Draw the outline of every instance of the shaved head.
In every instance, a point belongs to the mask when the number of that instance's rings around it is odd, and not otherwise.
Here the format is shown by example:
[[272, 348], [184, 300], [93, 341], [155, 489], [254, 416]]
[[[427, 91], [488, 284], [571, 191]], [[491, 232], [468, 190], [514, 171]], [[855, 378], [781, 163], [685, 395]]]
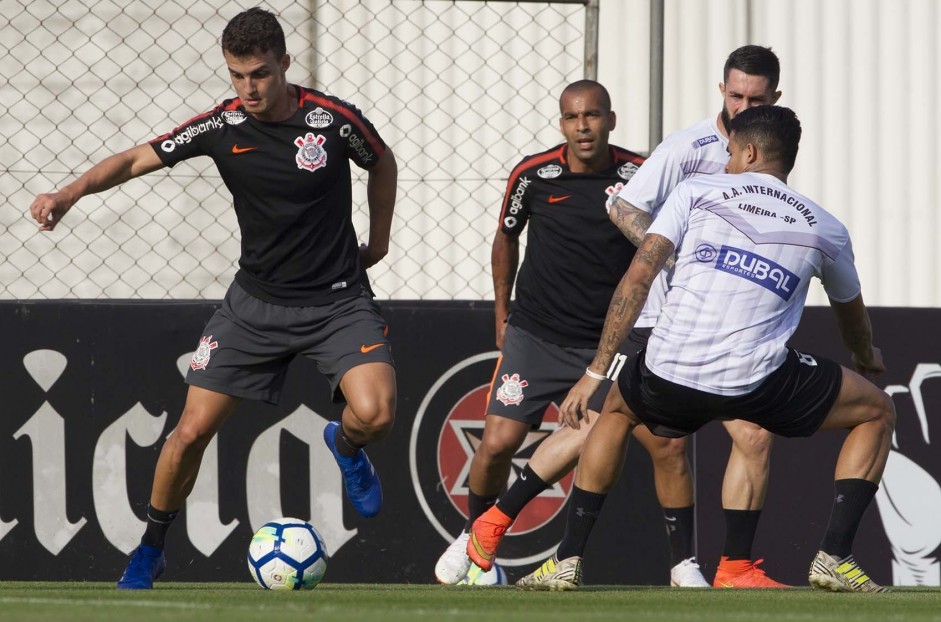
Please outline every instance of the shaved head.
[[567, 95], [589, 91], [593, 91], [597, 94], [598, 102], [603, 108], [603, 112], [607, 113], [611, 111], [611, 98], [606, 88], [601, 84], [592, 80], [585, 79], [574, 82], [570, 84], [565, 88], [560, 96], [560, 111], [564, 111], [562, 101]]

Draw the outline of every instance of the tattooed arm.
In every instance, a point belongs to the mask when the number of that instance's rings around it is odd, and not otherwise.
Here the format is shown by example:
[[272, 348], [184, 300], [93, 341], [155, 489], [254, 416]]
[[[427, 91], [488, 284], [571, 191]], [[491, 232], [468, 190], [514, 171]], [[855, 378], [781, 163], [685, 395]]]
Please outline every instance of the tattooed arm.
[[[651, 214], [632, 205], [622, 198], [618, 197], [610, 204], [608, 213], [610, 221], [616, 225], [625, 237], [639, 249], [642, 245], [647, 231], [653, 220]], [[673, 267], [674, 259], [671, 255], [663, 265], [668, 270]]]
[[[652, 283], [676, 249], [667, 237], [656, 234], [650, 234], [645, 236], [629, 268], [616, 289], [609, 306], [597, 353], [588, 370], [599, 376], [605, 376], [618, 350], [618, 346], [634, 325], [646, 300]], [[588, 402], [602, 381], [585, 374], [567, 395], [561, 407], [561, 415], [565, 425], [579, 429], [579, 416], [588, 417]]]
[[647, 230], [652, 222], [651, 214], [635, 207], [622, 198], [618, 197], [611, 203], [608, 213], [610, 221], [616, 225], [623, 235], [637, 247], [640, 248]]

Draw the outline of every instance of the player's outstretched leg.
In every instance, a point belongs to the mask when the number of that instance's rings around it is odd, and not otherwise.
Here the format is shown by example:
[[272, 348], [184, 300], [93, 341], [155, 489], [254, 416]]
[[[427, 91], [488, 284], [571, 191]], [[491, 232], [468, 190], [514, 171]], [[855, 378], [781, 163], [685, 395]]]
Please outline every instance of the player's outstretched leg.
[[325, 443], [332, 453], [340, 469], [348, 496], [352, 504], [358, 513], [364, 517], [369, 518], [376, 516], [382, 508], [382, 489], [378, 475], [366, 454], [361, 448], [352, 456], [343, 455], [337, 448], [336, 435], [341, 432], [341, 422], [330, 422], [325, 426], [323, 436]]
[[633, 436], [650, 454], [654, 471], [654, 480], [657, 497], [662, 508], [671, 556], [670, 587], [695, 587], [708, 588], [712, 585], [706, 580], [696, 559], [693, 543], [694, 519], [694, 500], [691, 467], [687, 456], [686, 439], [660, 437], [651, 433], [646, 426], [638, 426], [633, 429]]
[[154, 581], [164, 572], [166, 565], [163, 549], [142, 544], [133, 551], [128, 565], [117, 585], [117, 589], [129, 590], [142, 589], [152, 589]]
[[575, 590], [582, 584], [582, 557], [573, 556], [560, 561], [555, 554], [534, 571], [518, 580], [516, 584], [519, 587], [536, 590], [563, 591]]
[[848, 429], [835, 469], [834, 495], [829, 522], [819, 550], [811, 564], [808, 576], [810, 585], [815, 588], [832, 591], [872, 592], [888, 592], [889, 590], [873, 582], [852, 556], [853, 542], [864, 513], [876, 494], [888, 458], [895, 422], [895, 410], [891, 398], [883, 391], [855, 372], [842, 367], [842, 380], [836, 402], [819, 429]]

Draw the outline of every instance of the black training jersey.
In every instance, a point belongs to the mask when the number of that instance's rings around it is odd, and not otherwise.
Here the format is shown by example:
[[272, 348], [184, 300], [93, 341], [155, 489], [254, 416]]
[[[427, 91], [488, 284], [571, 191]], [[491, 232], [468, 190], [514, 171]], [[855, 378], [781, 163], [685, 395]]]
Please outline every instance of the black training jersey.
[[351, 222], [352, 192], [349, 161], [368, 170], [387, 149], [373, 126], [354, 105], [320, 92], [295, 86], [299, 108], [289, 119], [278, 122], [259, 121], [245, 111], [238, 98], [225, 100], [212, 110], [194, 118], [172, 131], [149, 142], [165, 165], [172, 166], [185, 159], [203, 155], [211, 157], [231, 194], [241, 232], [241, 255], [235, 280], [249, 293], [271, 303], [292, 306], [305, 306], [360, 294], [363, 277], [356, 236]]
[[637, 249], [608, 219], [605, 204], [609, 196], [616, 194], [633, 175], [644, 159], [640, 155], [615, 146], [611, 146], [612, 166], [600, 173], [572, 173], [566, 158], [567, 145], [560, 145], [544, 152], [526, 157], [511, 172], [500, 216], [500, 230], [507, 235], [519, 236], [529, 221], [526, 252], [517, 276], [515, 301], [509, 322], [550, 342], [572, 347], [593, 347], [597, 345], [611, 297]]

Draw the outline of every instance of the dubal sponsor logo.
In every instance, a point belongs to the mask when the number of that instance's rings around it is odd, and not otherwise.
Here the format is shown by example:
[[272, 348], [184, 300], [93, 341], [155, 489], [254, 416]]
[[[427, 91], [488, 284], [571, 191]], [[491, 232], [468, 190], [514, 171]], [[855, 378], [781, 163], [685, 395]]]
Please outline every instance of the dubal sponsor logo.
[[700, 138], [694, 141], [692, 147], [697, 148], [702, 147], [709, 144], [714, 143], [719, 141], [719, 138], [713, 134], [708, 136]]
[[225, 126], [221, 118], [216, 117], [212, 117], [204, 121], [188, 126], [170, 139], [163, 141], [161, 145], [162, 150], [168, 153], [173, 151], [178, 144], [188, 144], [197, 136], [205, 132], [216, 129], [220, 129]]
[[560, 176], [563, 171], [560, 165], [553, 164], [549, 164], [537, 170], [537, 174], [540, 178], [547, 179], [551, 179]]
[[[726, 246], [722, 246], [719, 250], [715, 265], [715, 269], [735, 275], [750, 281], [770, 291], [785, 300], [789, 300], [800, 282], [800, 278], [785, 268], [768, 259], [749, 251]], [[699, 257], [699, 250], [703, 245], [697, 248], [697, 257]]]
[[306, 124], [311, 127], [317, 129], [322, 129], [331, 125], [334, 119], [331, 113], [320, 107], [317, 107], [306, 115], [305, 120]]
[[224, 122], [232, 126], [241, 124], [248, 118], [242, 111], [238, 111], [226, 110], [228, 111], [223, 111], [221, 115]]
[[[413, 424], [409, 449], [412, 481], [419, 502], [428, 519], [442, 538], [441, 550], [459, 534], [468, 516], [469, 477], [471, 460], [481, 442], [486, 416], [489, 385], [481, 384], [481, 380], [491, 378], [499, 352], [486, 352], [469, 357], [457, 363], [437, 378], [421, 402]], [[570, 474], [529, 503], [509, 531], [501, 546], [500, 563], [507, 566], [519, 566], [541, 561], [553, 553], [564, 528], [565, 515], [561, 511], [572, 488], [574, 475]], [[549, 405], [542, 426], [537, 430], [531, 431], [513, 459], [508, 485], [513, 483], [542, 440], [557, 428], [558, 411], [554, 405]]]
[[716, 257], [718, 252], [715, 247], [707, 243], [700, 243], [695, 250], [695, 256], [698, 262], [712, 262]]
[[518, 221], [516, 216], [522, 208], [522, 199], [531, 181], [528, 177], [521, 177], [512, 196], [511, 194], [508, 210], [508, 214], [504, 219], [504, 225], [509, 228], [515, 227]]

